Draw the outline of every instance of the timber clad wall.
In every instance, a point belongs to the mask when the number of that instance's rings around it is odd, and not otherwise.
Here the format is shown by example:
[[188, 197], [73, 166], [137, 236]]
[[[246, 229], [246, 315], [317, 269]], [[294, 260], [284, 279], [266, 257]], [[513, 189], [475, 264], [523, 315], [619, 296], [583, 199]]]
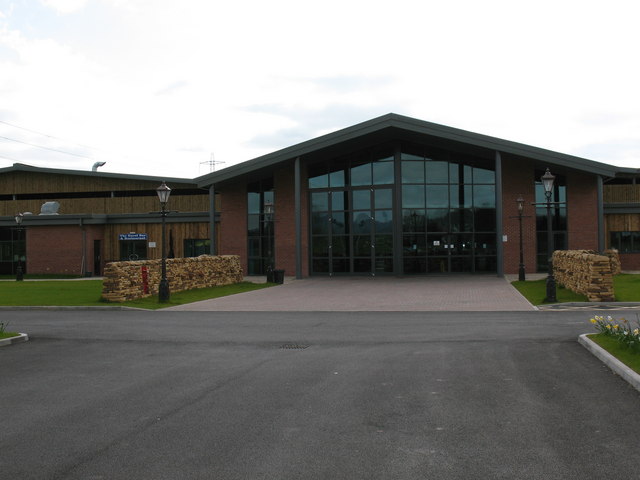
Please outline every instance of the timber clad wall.
[[[119, 235], [130, 233], [145, 233], [149, 236], [147, 242], [156, 242], [156, 248], [147, 248], [147, 259], [160, 259], [162, 256], [161, 246], [162, 234], [162, 228], [161, 224], [113, 224], [104, 226], [104, 235], [105, 243], [103, 251], [103, 257], [105, 262], [120, 261], [120, 248]], [[207, 222], [191, 223], [170, 223], [170, 216], [168, 216], [166, 228], [167, 254], [170, 248], [169, 242], [172, 233], [174, 241], [173, 244], [175, 257], [180, 257], [184, 256], [184, 239], [205, 239], [209, 238], [209, 226]]]
[[[35, 172], [9, 172], [2, 175], [2, 182], [0, 182], [0, 196], [16, 195], [18, 199], [8, 199], [0, 200], [0, 216], [11, 216], [19, 212], [30, 212], [38, 214], [43, 203], [47, 201], [56, 201], [60, 203], [59, 214], [81, 214], [98, 213], [103, 214], [146, 213], [159, 210], [159, 202], [154, 190], [160, 185], [157, 181], [142, 181], [92, 176], [89, 171], [87, 176], [58, 174], [54, 175]], [[209, 208], [208, 190], [202, 190], [202, 195], [180, 195], [181, 190], [192, 190], [196, 188], [196, 184], [169, 184], [172, 192], [168, 208], [182, 212], [206, 212]], [[85, 198], [61, 198], [60, 194], [80, 194], [87, 193]], [[126, 196], [126, 192], [148, 192], [150, 196]], [[96, 192], [103, 192], [109, 195], [114, 192], [115, 197], [92, 197]], [[21, 199], [20, 196], [29, 194], [41, 197], [36, 199]]]
[[604, 203], [640, 203], [640, 185], [604, 185], [603, 191]]

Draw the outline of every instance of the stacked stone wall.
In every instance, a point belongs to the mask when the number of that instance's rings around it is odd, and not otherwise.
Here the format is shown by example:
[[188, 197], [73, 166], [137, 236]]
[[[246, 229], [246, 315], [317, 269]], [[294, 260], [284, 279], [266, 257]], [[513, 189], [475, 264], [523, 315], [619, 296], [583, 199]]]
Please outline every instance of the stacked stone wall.
[[620, 256], [618, 250], [614, 249], [604, 250], [603, 254], [609, 258], [612, 274], [614, 276], [619, 274], [622, 272]]
[[604, 255], [600, 255], [588, 250], [558, 250], [553, 253], [553, 265], [554, 275], [557, 283], [577, 293], [585, 295], [591, 302], [614, 301], [613, 277], [610, 258]]
[[[233, 284], [242, 281], [243, 274], [239, 256], [235, 255], [229, 255], [215, 256], [203, 255], [198, 257], [167, 259], [167, 277], [171, 292]], [[102, 296], [105, 300], [113, 302], [121, 302], [158, 294], [158, 289], [161, 278], [161, 260], [146, 260], [142, 261], [134, 261], [112, 262], [107, 264], [104, 269], [103, 291]]]

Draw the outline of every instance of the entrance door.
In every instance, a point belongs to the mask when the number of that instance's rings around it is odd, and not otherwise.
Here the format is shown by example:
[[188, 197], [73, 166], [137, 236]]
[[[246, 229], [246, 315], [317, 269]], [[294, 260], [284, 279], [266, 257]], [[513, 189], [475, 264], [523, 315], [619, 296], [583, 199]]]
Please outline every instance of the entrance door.
[[473, 234], [459, 234], [443, 233], [441, 234], [427, 234], [427, 252], [426, 273], [435, 273], [468, 272], [472, 271], [472, 248]]
[[348, 190], [340, 190], [324, 192], [314, 192], [311, 197], [312, 217], [312, 257], [313, 273], [374, 275], [378, 273], [393, 273], [393, 213], [392, 206], [393, 192], [392, 188], [365, 187]]
[[94, 253], [94, 265], [93, 269], [94, 275], [99, 276], [101, 275], [101, 240], [94, 240], [93, 255]]

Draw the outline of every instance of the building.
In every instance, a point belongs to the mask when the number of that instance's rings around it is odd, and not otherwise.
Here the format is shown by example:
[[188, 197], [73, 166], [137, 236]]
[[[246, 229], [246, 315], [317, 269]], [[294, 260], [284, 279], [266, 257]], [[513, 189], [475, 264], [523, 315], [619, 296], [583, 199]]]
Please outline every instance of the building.
[[[161, 258], [161, 244], [160, 205], [155, 190], [164, 179], [171, 185], [172, 191], [169, 208], [176, 211], [168, 215], [169, 256], [195, 256], [209, 251], [209, 196], [206, 190], [199, 189], [193, 180], [147, 176], [125, 175], [109, 173], [41, 168], [16, 164], [11, 167], [0, 169], [0, 274], [15, 274], [19, 262], [26, 273], [41, 274], [100, 275], [106, 262], [122, 260]], [[25, 212], [21, 228], [17, 228], [14, 215]]]
[[[289, 275], [408, 275], [462, 273], [516, 273], [519, 265], [519, 222], [516, 198], [524, 198], [522, 249], [527, 273], [547, 269], [547, 228], [545, 198], [540, 179], [547, 168], [555, 175], [552, 209], [554, 248], [601, 250], [612, 246], [620, 249], [624, 269], [640, 269], [640, 185], [635, 185], [640, 172], [393, 114], [388, 114], [192, 180], [44, 169], [17, 165], [0, 171], [0, 216], [1, 267], [14, 272], [16, 253], [26, 252], [27, 272], [81, 272], [98, 274], [105, 261], [159, 257], [159, 216], [148, 213], [160, 208], [154, 190], [165, 179], [173, 190], [169, 208], [177, 211], [168, 218], [174, 256], [194, 255], [206, 252], [239, 255], [247, 274], [264, 274], [270, 268], [284, 269]], [[17, 232], [12, 216], [21, 211], [39, 209], [41, 201], [58, 201], [61, 215], [35, 215], [24, 222], [26, 230]]]

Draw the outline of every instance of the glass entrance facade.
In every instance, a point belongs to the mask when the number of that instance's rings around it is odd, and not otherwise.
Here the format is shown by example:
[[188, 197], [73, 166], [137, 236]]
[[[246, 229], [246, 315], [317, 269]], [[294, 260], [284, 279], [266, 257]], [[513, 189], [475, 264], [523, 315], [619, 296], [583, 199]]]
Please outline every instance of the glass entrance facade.
[[462, 272], [496, 272], [496, 232], [495, 165], [492, 160], [421, 145], [390, 145], [311, 165], [309, 170], [310, 208], [311, 274], [416, 274]]

